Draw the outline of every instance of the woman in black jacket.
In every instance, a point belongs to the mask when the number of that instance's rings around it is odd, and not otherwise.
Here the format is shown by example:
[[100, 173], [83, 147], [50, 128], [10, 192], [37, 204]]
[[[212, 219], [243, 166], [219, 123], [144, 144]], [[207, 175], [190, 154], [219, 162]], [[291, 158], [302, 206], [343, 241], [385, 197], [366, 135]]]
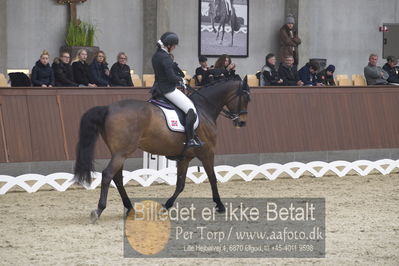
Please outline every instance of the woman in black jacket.
[[110, 74], [111, 78], [111, 85], [114, 86], [134, 86], [132, 81], [130, 72], [130, 68], [127, 64], [128, 56], [124, 53], [122, 52], [118, 54], [117, 58], [118, 62], [115, 63], [111, 68]]
[[94, 81], [97, 86], [105, 87], [109, 86], [109, 78], [110, 72], [108, 68], [108, 63], [107, 65], [105, 53], [102, 51], [98, 51], [95, 56], [94, 60], [93, 61], [90, 65], [91, 74], [92, 74]]
[[78, 51], [76, 60], [72, 65], [73, 73], [75, 80], [75, 82], [79, 84], [79, 86], [97, 87], [91, 74], [90, 68], [86, 61], [87, 59], [87, 51], [84, 49], [82, 49]]
[[178, 36], [172, 32], [166, 32], [161, 37], [157, 44], [158, 48], [152, 58], [152, 63], [155, 75], [155, 81], [151, 91], [154, 96], [161, 95], [170, 101], [186, 114], [186, 122], [185, 126], [186, 138], [186, 149], [201, 146], [204, 144], [194, 137], [194, 128], [199, 122], [194, 104], [185, 94], [176, 88], [176, 86], [183, 83], [183, 78], [175, 74], [174, 63], [170, 53], [175, 49], [179, 42]]
[[31, 79], [33, 86], [44, 87], [51, 87], [55, 85], [54, 80], [54, 74], [52, 68], [50, 67], [49, 60], [49, 56], [48, 52], [45, 50], [41, 53], [40, 60], [38, 60], [32, 70], [32, 75]]
[[235, 74], [235, 69], [236, 65], [232, 62], [230, 55], [224, 54], [219, 57], [215, 63], [215, 64], [214, 68], [210, 69], [209, 72], [211, 80], [216, 80], [224, 78], [233, 78], [237, 76], [239, 76]]
[[74, 80], [72, 68], [73, 67], [69, 64], [70, 60], [70, 54], [67, 52], [62, 52], [59, 58], [55, 58], [53, 64], [52, 63], [52, 68], [54, 72], [55, 80], [55, 86], [60, 87], [77, 87], [78, 85]]

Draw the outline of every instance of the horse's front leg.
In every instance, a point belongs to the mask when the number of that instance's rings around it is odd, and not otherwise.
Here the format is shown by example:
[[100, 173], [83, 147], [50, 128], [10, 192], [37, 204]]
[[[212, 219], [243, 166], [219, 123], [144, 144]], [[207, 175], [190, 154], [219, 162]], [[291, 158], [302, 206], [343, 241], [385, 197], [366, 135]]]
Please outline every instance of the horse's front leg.
[[230, 46], [232, 47], [233, 45], [234, 35], [234, 31], [232, 27], [231, 34], [231, 42]]
[[216, 204], [216, 210], [220, 213], [224, 213], [225, 211], [225, 207], [222, 202], [219, 195], [216, 176], [214, 170], [214, 153], [210, 151], [207, 155], [201, 156], [199, 158], [202, 162], [202, 163], [207, 175], [210, 182], [211, 188], [212, 190], [213, 200]]
[[177, 177], [176, 188], [174, 193], [171, 198], [169, 198], [165, 204], [165, 208], [168, 209], [173, 206], [173, 205], [175, 201], [178, 196], [184, 189], [186, 178], [187, 171], [189, 163], [192, 159], [193, 158], [186, 158], [183, 160], [178, 162], [177, 165]]
[[225, 31], [225, 21], [223, 22], [222, 31], [222, 36], [220, 42], [221, 46], [223, 43]]

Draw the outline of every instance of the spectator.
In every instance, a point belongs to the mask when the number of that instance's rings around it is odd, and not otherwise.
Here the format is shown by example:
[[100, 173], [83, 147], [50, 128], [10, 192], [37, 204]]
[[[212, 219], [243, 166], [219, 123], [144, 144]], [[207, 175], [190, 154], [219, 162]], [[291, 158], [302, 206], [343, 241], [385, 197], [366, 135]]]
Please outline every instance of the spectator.
[[62, 52], [59, 58], [55, 58], [53, 63], [52, 66], [54, 72], [55, 80], [55, 86], [62, 87], [76, 87], [79, 85], [78, 84], [74, 82], [72, 67], [69, 63], [70, 63], [70, 54], [67, 52]]
[[297, 52], [298, 47], [301, 43], [301, 39], [298, 36], [297, 31], [294, 24], [295, 24], [295, 19], [292, 14], [289, 14], [286, 19], [286, 24], [281, 28], [279, 33], [280, 45], [280, 55], [282, 59], [286, 57], [287, 56], [292, 56], [294, 59], [294, 65], [297, 66], [298, 62], [298, 50]]
[[398, 62], [397, 58], [393, 56], [388, 56], [387, 61], [387, 62], [383, 67], [384, 70], [388, 73], [389, 77], [387, 81], [390, 83], [392, 83], [399, 84], [399, 68], [396, 66]]
[[274, 54], [270, 53], [265, 58], [266, 63], [262, 68], [258, 75], [257, 73], [257, 75], [260, 81], [260, 86], [278, 86], [282, 85], [283, 81], [279, 76], [276, 67], [276, 58]]
[[93, 61], [90, 65], [91, 74], [93, 78], [94, 83], [98, 86], [105, 87], [109, 86], [109, 78], [110, 72], [108, 67], [108, 63], [106, 61], [106, 56], [104, 52], [102, 51], [98, 51], [95, 56], [94, 60]]
[[294, 61], [294, 60], [293, 56], [285, 56], [284, 61], [280, 66], [278, 70], [278, 74], [279, 76], [283, 81], [282, 85], [287, 86], [302, 86], [303, 82], [300, 80], [298, 72], [296, 66], [293, 65]]
[[124, 52], [120, 52], [117, 57], [117, 62], [111, 68], [111, 74], [110, 72], [111, 80], [111, 85], [114, 86], [134, 86], [132, 81], [130, 72], [130, 68], [127, 64], [128, 57], [127, 56]]
[[200, 57], [199, 55], [199, 61], [200, 67], [198, 67], [195, 71], [195, 75], [196, 85], [199, 86], [203, 86], [209, 83], [209, 79], [208, 75], [209, 75], [208, 71], [209, 69], [206, 56], [201, 55]]
[[387, 72], [377, 65], [378, 60], [378, 56], [375, 54], [370, 54], [369, 58], [369, 62], [367, 66], [364, 69], [364, 75], [366, 79], [368, 85], [387, 85], [388, 83], [387, 78], [388, 80], [389, 76]]
[[31, 79], [33, 86], [42, 87], [51, 87], [55, 85], [54, 80], [55, 82], [53, 69], [50, 67], [49, 60], [49, 55], [48, 51], [44, 50], [41, 55], [39, 60], [36, 63], [32, 70], [32, 75]]
[[313, 61], [309, 63], [308, 63], [299, 70], [298, 72], [300, 80], [302, 81], [305, 86], [323, 86], [323, 84], [317, 81], [317, 73], [319, 69], [319, 63]]
[[75, 77], [75, 82], [79, 84], [79, 86], [97, 87], [91, 73], [90, 68], [86, 61], [87, 59], [87, 51], [84, 49], [80, 49], [77, 54], [77, 57], [75, 61], [72, 65], [73, 73], [74, 79]]
[[327, 68], [321, 71], [317, 74], [317, 80], [326, 86], [336, 86], [334, 79], [333, 73], [335, 72], [335, 66], [333, 65], [329, 65]]
[[231, 57], [226, 54], [222, 54], [217, 60], [213, 69], [208, 70], [209, 76], [210, 78], [212, 74], [214, 80], [217, 80], [223, 78], [232, 78], [236, 77], [235, 70], [236, 65], [232, 62]]

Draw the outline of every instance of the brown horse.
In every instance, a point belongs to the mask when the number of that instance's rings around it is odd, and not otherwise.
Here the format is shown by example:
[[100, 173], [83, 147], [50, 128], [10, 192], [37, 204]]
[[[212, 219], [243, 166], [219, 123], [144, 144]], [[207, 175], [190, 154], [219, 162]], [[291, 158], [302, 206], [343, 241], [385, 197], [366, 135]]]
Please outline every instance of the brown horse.
[[[244, 127], [246, 122], [247, 108], [249, 100], [249, 88], [245, 77], [244, 81], [236, 80], [220, 81], [193, 92], [190, 96], [196, 107], [199, 115], [200, 124], [196, 131], [197, 135], [206, 144], [199, 148], [184, 150], [185, 134], [170, 131], [167, 126], [162, 111], [156, 106], [148, 102], [135, 100], [125, 100], [114, 103], [108, 106], [100, 106], [92, 108], [83, 115], [80, 124], [79, 141], [77, 145], [77, 157], [75, 167], [75, 181], [81, 184], [91, 183], [91, 173], [93, 169], [94, 150], [97, 137], [99, 132], [112, 154], [111, 160], [102, 173], [101, 192], [97, 210], [92, 211], [91, 216], [93, 223], [97, 220], [106, 207], [107, 193], [112, 179], [116, 185], [128, 214], [132, 206], [123, 185], [122, 171], [125, 160], [138, 148], [153, 154], [168, 156], [177, 156], [183, 153], [184, 157], [177, 164], [177, 180], [175, 192], [171, 198], [166, 202], [165, 207], [170, 208], [184, 188], [187, 170], [190, 161], [195, 157], [201, 160], [211, 185], [214, 201], [219, 212], [224, 212], [225, 208], [219, 196], [214, 168], [214, 151], [216, 143], [216, 121], [222, 109], [232, 121], [236, 127]], [[223, 109], [225, 105], [229, 110]]]

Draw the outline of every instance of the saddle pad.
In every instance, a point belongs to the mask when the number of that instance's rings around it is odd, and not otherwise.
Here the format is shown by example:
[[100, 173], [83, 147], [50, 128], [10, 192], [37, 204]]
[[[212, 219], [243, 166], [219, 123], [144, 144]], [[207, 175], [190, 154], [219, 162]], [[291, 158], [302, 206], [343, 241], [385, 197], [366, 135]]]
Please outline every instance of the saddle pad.
[[[173, 110], [167, 109], [158, 105], [157, 105], [163, 112], [165, 116], [166, 122], [166, 123], [171, 131], [180, 132], [185, 132], [185, 130], [184, 126], [179, 119], [179, 118], [175, 110]], [[194, 125], [194, 130], [198, 127], [199, 123], [199, 119], [198, 116]]]

